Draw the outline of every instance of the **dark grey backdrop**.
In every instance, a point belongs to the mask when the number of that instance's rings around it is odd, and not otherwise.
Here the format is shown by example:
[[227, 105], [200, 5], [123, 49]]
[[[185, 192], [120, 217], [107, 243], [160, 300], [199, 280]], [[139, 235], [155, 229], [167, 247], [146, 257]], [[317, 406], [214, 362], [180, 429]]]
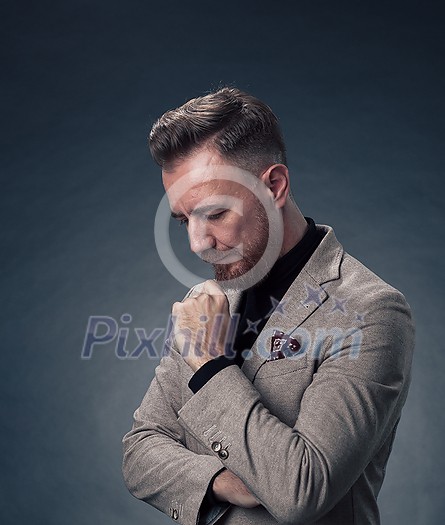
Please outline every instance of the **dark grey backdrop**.
[[[131, 417], [152, 378], [156, 362], [144, 356], [137, 360], [118, 360], [114, 342], [95, 350], [90, 361], [80, 357], [89, 315], [132, 316], [128, 348], [135, 347], [134, 327], [163, 328], [172, 302], [186, 291], [162, 266], [153, 243], [153, 219], [162, 191], [158, 169], [149, 160], [145, 137], [155, 116], [221, 83], [232, 83], [268, 101], [281, 120], [288, 145], [294, 192], [305, 214], [333, 226], [344, 247], [386, 280], [403, 291], [411, 305], [417, 322], [417, 344], [412, 385], [380, 498], [383, 524], [441, 524], [444, 516], [443, 403], [444, 396], [443, 291], [444, 63], [443, 18], [439, 2], [304, 1], [296, 2], [164, 2], [83, 0], [24, 2], [18, 0], [1, 2], [2, 112], [1, 232], [2, 342], [1, 523], [87, 524], [170, 523], [169, 519], [127, 494], [121, 476], [121, 437], [131, 426]], [[187, 246], [183, 237], [177, 250], [185, 254]]]

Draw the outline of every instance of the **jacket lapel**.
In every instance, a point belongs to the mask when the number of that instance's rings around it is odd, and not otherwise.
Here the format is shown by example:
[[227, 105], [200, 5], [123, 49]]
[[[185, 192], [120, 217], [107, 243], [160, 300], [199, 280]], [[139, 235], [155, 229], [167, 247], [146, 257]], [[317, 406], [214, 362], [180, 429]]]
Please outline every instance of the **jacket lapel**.
[[[299, 274], [273, 312], [249, 353], [246, 357], [241, 368], [245, 375], [252, 381], [260, 366], [266, 361], [270, 351], [271, 337], [275, 329], [290, 335], [314, 312], [327, 300], [328, 294], [321, 284], [339, 278], [339, 268], [343, 253], [343, 248], [336, 238], [332, 228], [324, 225], [316, 225], [318, 229], [326, 232], [324, 237], [308, 262]], [[235, 313], [241, 298], [241, 292], [227, 292], [231, 315]]]

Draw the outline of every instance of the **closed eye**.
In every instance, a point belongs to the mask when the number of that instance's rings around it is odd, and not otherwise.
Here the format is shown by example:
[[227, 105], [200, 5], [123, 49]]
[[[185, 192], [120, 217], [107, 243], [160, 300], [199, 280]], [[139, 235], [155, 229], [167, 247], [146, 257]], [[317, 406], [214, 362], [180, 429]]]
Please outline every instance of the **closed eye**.
[[216, 220], [222, 217], [223, 215], [228, 210], [223, 210], [217, 213], [205, 216], [206, 219], [209, 220]]
[[[203, 214], [201, 214], [201, 218], [202, 217], [206, 220], [214, 221], [219, 219], [220, 218], [225, 214], [227, 210], [225, 209], [216, 213], [207, 215]], [[172, 213], [172, 217], [176, 219], [179, 223], [179, 225], [189, 224], [188, 223], [188, 218], [179, 215], [173, 214]]]

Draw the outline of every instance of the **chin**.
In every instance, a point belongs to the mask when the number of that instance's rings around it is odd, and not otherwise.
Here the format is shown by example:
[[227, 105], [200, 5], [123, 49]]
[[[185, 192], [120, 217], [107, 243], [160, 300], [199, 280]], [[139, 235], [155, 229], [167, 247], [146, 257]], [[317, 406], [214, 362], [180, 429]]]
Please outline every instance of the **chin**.
[[222, 265], [214, 265], [215, 278], [218, 283], [223, 289], [239, 291], [245, 290], [254, 286], [263, 280], [264, 275], [257, 276], [256, 272], [252, 274], [248, 272], [257, 264], [251, 261], [243, 260], [235, 263]]
[[253, 265], [248, 264], [243, 258], [243, 260], [228, 264], [214, 264], [215, 279], [218, 281], [226, 281], [238, 278], [245, 274]]

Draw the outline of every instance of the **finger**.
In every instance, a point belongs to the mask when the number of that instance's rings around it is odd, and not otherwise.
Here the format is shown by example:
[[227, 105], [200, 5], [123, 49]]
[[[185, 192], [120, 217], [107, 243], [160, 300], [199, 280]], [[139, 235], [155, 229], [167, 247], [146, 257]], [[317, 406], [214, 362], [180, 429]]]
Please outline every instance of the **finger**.
[[205, 283], [199, 283], [199, 284], [193, 287], [187, 296], [183, 301], [183, 302], [189, 298], [195, 298], [197, 297], [204, 292], [203, 288]]
[[173, 315], [177, 315], [184, 310], [184, 303], [182, 302], [174, 302], [172, 306], [172, 313]]

